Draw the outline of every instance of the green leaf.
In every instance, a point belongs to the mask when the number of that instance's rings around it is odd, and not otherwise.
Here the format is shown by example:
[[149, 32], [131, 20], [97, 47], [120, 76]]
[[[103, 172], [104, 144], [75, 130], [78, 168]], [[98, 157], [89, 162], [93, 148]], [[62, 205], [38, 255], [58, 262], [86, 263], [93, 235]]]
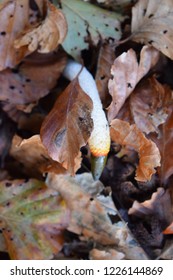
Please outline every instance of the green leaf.
[[80, 52], [84, 49], [88, 49], [89, 44], [86, 40], [89, 34], [92, 42], [95, 46], [99, 41], [101, 39], [112, 38], [116, 40], [119, 40], [121, 36], [120, 24], [120, 20], [122, 20], [122, 16], [114, 12], [111, 12], [93, 5], [89, 3], [78, 0], [61, 0], [61, 6], [64, 13], [66, 17], [68, 24], [68, 32], [65, 40], [63, 44], [64, 49], [77, 60], [81, 59], [80, 58]]
[[42, 182], [33, 179], [26, 182], [22, 180], [8, 181], [4, 181], [0, 183], [0, 228], [6, 241], [7, 249], [11, 259], [30, 259], [34, 260], [39, 259], [49, 259], [62, 248], [63, 239], [62, 236], [62, 231], [68, 226], [69, 214], [65, 203], [61, 198], [56, 191], [47, 188], [47, 186]]

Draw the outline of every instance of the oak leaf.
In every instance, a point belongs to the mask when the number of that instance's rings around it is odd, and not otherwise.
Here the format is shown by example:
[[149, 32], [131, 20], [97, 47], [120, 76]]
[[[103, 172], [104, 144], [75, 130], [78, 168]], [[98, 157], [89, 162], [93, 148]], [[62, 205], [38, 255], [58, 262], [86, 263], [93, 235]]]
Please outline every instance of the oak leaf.
[[14, 181], [2, 181], [0, 184], [0, 228], [6, 241], [7, 249], [11, 259], [19, 260], [23, 260], [27, 259], [31, 260], [44, 259], [49, 259], [53, 257], [53, 254], [58, 253], [61, 249], [63, 245], [63, 231], [68, 226], [69, 218], [69, 212], [63, 199], [59, 196], [55, 190], [48, 189], [44, 183], [36, 180], [29, 180], [28, 182], [21, 180], [16, 180]]
[[66, 36], [67, 30], [67, 23], [64, 14], [48, 1], [47, 0], [47, 5], [48, 5], [46, 18], [41, 22], [37, 28], [37, 26], [26, 30], [24, 35], [22, 35], [14, 41], [14, 45], [16, 49], [19, 49], [23, 47], [27, 47], [27, 48], [30, 53], [35, 51], [36, 50], [41, 53], [47, 53], [52, 51], [57, 48], [57, 46], [63, 42]]
[[44, 145], [47, 148], [49, 156], [54, 160], [57, 161], [73, 175], [75, 174], [75, 172], [80, 166], [81, 161], [80, 156], [80, 148], [86, 144], [91, 134], [93, 127], [93, 121], [91, 117], [91, 112], [93, 107], [92, 102], [89, 96], [84, 93], [80, 86], [78, 82], [78, 78], [75, 78], [68, 86], [62, 94], [58, 98], [53, 108], [44, 121], [41, 128], [41, 138]]
[[115, 59], [111, 69], [111, 73], [113, 76], [113, 78], [109, 80], [108, 84], [109, 92], [112, 97], [112, 101], [108, 109], [108, 118], [109, 122], [116, 117], [119, 111], [129, 96], [133, 91], [137, 84], [148, 72], [157, 62], [159, 57], [159, 52], [152, 47], [144, 46], [141, 51], [140, 56], [140, 61], [138, 65], [136, 53], [131, 49], [127, 52], [125, 52]]
[[140, 0], [132, 9], [132, 19], [131, 28], [132, 34], [130, 38], [135, 41], [144, 44], [148, 44], [153, 46], [160, 51], [165, 55], [172, 59], [173, 59], [173, 4], [172, 0], [161, 0], [157, 1], [149, 0]]
[[158, 149], [155, 143], [145, 137], [143, 133], [139, 130], [135, 124], [131, 125], [127, 122], [117, 119], [116, 119], [111, 122], [111, 137], [113, 141], [121, 145], [125, 145], [130, 147], [137, 151], [139, 156], [139, 164], [136, 171], [136, 180], [145, 182], [150, 180], [152, 175], [156, 172], [154, 167], [160, 166], [160, 154]]

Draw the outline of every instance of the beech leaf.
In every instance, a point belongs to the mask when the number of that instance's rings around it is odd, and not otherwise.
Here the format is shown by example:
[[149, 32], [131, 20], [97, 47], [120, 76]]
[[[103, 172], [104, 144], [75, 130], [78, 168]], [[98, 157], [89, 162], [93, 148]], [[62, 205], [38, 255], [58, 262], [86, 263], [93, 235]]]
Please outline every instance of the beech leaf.
[[172, 101], [172, 90], [167, 85], [163, 85], [156, 80], [154, 76], [144, 80], [139, 83], [130, 97], [129, 102], [130, 112], [132, 115], [135, 123], [139, 129], [147, 134], [152, 133], [150, 132], [155, 132], [159, 134], [159, 126], [165, 122], [168, 116], [168, 112], [169, 112], [168, 108]]
[[172, 59], [173, 59], [173, 0], [161, 0], [157, 1], [149, 0], [140, 0], [132, 9], [132, 19], [131, 28], [132, 34], [130, 38], [135, 41], [144, 44], [148, 44], [153, 46], [160, 51], [165, 55]]
[[7, 69], [0, 72], [0, 101], [5, 101], [11, 104], [19, 105], [37, 101], [42, 97], [48, 94], [50, 90], [56, 85], [58, 78], [62, 72], [66, 64], [66, 55], [62, 51], [58, 51], [47, 54], [34, 54], [30, 56], [27, 60], [16, 68], [12, 69]]
[[63, 199], [58, 195], [56, 191], [47, 188], [45, 184], [41, 182], [33, 179], [26, 182], [22, 180], [8, 181], [2, 181], [0, 184], [0, 228], [6, 241], [7, 249], [11, 259], [20, 260], [29, 259], [33, 260], [40, 259], [49, 259], [53, 257], [53, 255], [61, 250], [63, 243], [63, 238], [62, 231], [68, 226], [69, 216], [69, 212]]
[[62, 10], [66, 17], [68, 24], [68, 31], [67, 35], [63, 44], [64, 49], [77, 60], [81, 59], [80, 58], [80, 54], [81, 50], [88, 49], [89, 44], [86, 40], [89, 32], [92, 43], [97, 44], [101, 39], [110, 38], [110, 37], [119, 40], [121, 36], [120, 25], [119, 20], [123, 19], [120, 15], [113, 12], [102, 9], [94, 5], [78, 0], [61, 0], [61, 4]]
[[140, 60], [139, 65], [136, 54], [132, 48], [127, 52], [125, 52], [115, 59], [111, 69], [111, 73], [113, 76], [113, 78], [109, 80], [108, 84], [109, 92], [112, 97], [112, 101], [108, 109], [108, 116], [109, 122], [116, 117], [119, 111], [123, 105], [125, 101], [133, 91], [137, 84], [148, 72], [157, 62], [159, 57], [158, 51], [151, 47], [144, 46], [141, 51], [140, 56]]
[[41, 138], [44, 145], [47, 148], [49, 156], [54, 160], [60, 162], [64, 168], [65, 168], [74, 176], [75, 172], [80, 166], [81, 161], [80, 156], [80, 148], [86, 144], [91, 134], [93, 127], [93, 121], [91, 117], [92, 105], [92, 101], [89, 96], [85, 94], [79, 85], [78, 78], [75, 78], [58, 98], [53, 108], [44, 121], [41, 128]]
[[138, 152], [139, 158], [139, 164], [136, 171], [136, 180], [145, 182], [150, 180], [152, 175], [156, 172], [154, 168], [160, 166], [160, 154], [158, 149], [155, 143], [145, 137], [143, 133], [139, 130], [135, 124], [133, 125], [129, 125], [129, 123], [118, 119], [116, 119], [111, 122], [111, 136], [112, 140], [118, 144], [128, 146], [132, 148], [136, 151]]
[[52, 160], [49, 156], [45, 148], [42, 143], [39, 135], [35, 135], [27, 139], [23, 139], [16, 135], [15, 135], [13, 139], [11, 148], [10, 153], [11, 156], [17, 160], [22, 167], [22, 172], [26, 174], [29, 177], [35, 178], [42, 179], [43, 174], [47, 172], [54, 172], [57, 174], [61, 174], [66, 172], [66, 170], [57, 162]]
[[83, 187], [75, 179], [68, 175], [56, 175], [50, 172], [48, 176], [46, 182], [49, 187], [54, 189], [59, 192], [65, 201], [69, 210], [70, 208], [71, 217], [68, 229], [69, 230], [79, 235], [83, 235], [87, 239], [91, 239], [105, 245], [114, 244], [118, 241], [115, 237], [114, 228], [105, 208], [96, 197], [94, 197], [89, 193], [87, 193]]
[[25, 34], [20, 36], [19, 38], [15, 40], [14, 45], [16, 49], [20, 49], [22, 47], [27, 47], [29, 51], [29, 52], [33, 52], [36, 50], [41, 53], [47, 53], [56, 49], [58, 45], [62, 43], [66, 35], [67, 31], [67, 23], [64, 14], [48, 1], [47, 2], [48, 7], [47, 14], [45, 20], [41, 22], [41, 24], [37, 27], [32, 28], [25, 31]]
[[0, 61], [0, 71], [8, 67], [13, 67], [17, 64], [30, 52], [25, 48], [20, 49], [15, 49], [14, 44], [15, 39], [20, 35], [23, 30], [32, 26], [39, 23], [40, 19], [44, 16], [45, 10], [44, 12], [46, 0], [41, 1], [37, 7], [33, 9], [32, 4], [30, 8], [30, 1], [16, 0], [12, 1], [5, 1], [0, 4], [0, 24], [1, 28], [0, 39], [0, 54], [1, 52]]

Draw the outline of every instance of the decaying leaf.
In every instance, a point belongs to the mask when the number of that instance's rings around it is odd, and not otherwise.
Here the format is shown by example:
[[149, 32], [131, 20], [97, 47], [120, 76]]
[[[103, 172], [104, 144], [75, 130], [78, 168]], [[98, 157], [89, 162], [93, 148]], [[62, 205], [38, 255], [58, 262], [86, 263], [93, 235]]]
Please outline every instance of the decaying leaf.
[[38, 27], [34, 27], [25, 31], [25, 34], [20, 36], [19, 38], [15, 40], [14, 45], [16, 49], [21, 49], [19, 48], [27, 47], [30, 53], [35, 51], [36, 50], [41, 53], [47, 53], [56, 49], [59, 44], [60, 44], [64, 41], [67, 31], [67, 23], [64, 14], [48, 1], [47, 2], [48, 7], [47, 12], [47, 14], [45, 19]]
[[123, 18], [118, 14], [105, 10], [88, 3], [78, 0], [61, 0], [61, 4], [62, 10], [66, 17], [68, 24], [68, 31], [67, 35], [63, 44], [64, 49], [77, 60], [81, 59], [80, 58], [80, 54], [81, 50], [88, 49], [89, 44], [86, 40], [89, 32], [91, 41], [96, 45], [102, 37], [102, 39], [109, 38], [113, 38], [119, 40], [121, 35], [120, 26], [119, 20]]
[[35, 135], [28, 139], [23, 139], [16, 135], [15, 135], [13, 139], [12, 146], [11, 145], [10, 155], [18, 161], [22, 166], [22, 171], [29, 177], [41, 179], [44, 173], [49, 172], [54, 172], [58, 174], [66, 173], [66, 171], [59, 163], [54, 161], [49, 157], [45, 148], [41, 142], [40, 137], [39, 135]]
[[0, 61], [0, 71], [8, 67], [13, 67], [19, 63], [28, 53], [27, 48], [17, 49], [14, 48], [14, 43], [15, 39], [19, 36], [23, 30], [32, 26], [39, 23], [42, 17], [44, 17], [46, 12], [46, 0], [40, 1], [39, 5], [36, 4], [34, 8], [31, 4], [32, 1], [26, 0], [27, 1], [19, 0], [12, 1], [5, 1], [0, 4], [0, 24], [1, 28], [0, 37], [0, 54], [1, 52]]
[[133, 125], [129, 125], [129, 123], [118, 119], [116, 119], [111, 122], [111, 137], [113, 141], [121, 145], [125, 145], [130, 147], [137, 151], [139, 156], [139, 164], [136, 171], [136, 180], [145, 182], [150, 180], [152, 175], [156, 172], [154, 167], [160, 166], [160, 154], [158, 149], [155, 143], [145, 137], [143, 133], [139, 130], [135, 124]]
[[147, 134], [154, 132], [159, 133], [158, 127], [165, 122], [168, 116], [168, 106], [170, 106], [172, 102], [172, 91], [168, 86], [164, 86], [157, 81], [154, 76], [144, 80], [140, 82], [140, 83], [133, 92], [130, 97], [129, 102], [130, 111], [133, 117], [135, 123], [139, 129]]
[[91, 134], [93, 127], [93, 122], [91, 116], [92, 106], [92, 102], [88, 95], [86, 95], [80, 87], [78, 82], [78, 78], [75, 78], [58, 98], [53, 108], [44, 121], [41, 128], [41, 138], [44, 145], [47, 148], [49, 156], [54, 160], [57, 161], [73, 175], [75, 174], [75, 172], [80, 166], [81, 161], [80, 156], [80, 148], [86, 144]]
[[165, 234], [173, 234], [173, 222], [162, 232]]
[[47, 179], [47, 185], [52, 188], [59, 192], [65, 201], [67, 206], [70, 210], [71, 216], [70, 224], [69, 225], [68, 230], [73, 232], [79, 235], [81, 235], [86, 239], [91, 239], [104, 245], [115, 244], [117, 241], [112, 223], [104, 207], [97, 199], [97, 197], [92, 197], [91, 195], [81, 188], [81, 186], [76, 182], [75, 178], [68, 176], [51, 174], [50, 172]]
[[157, 191], [152, 194], [151, 199], [145, 201], [141, 203], [137, 202], [139, 201], [134, 201], [133, 205], [132, 206], [128, 211], [129, 215], [134, 215], [140, 217], [148, 216], [152, 215], [156, 215], [158, 219], [162, 224], [162, 225], [169, 224], [172, 220], [173, 216], [171, 206], [171, 201], [169, 192], [164, 190], [163, 188], [158, 188]]
[[12, 69], [7, 69], [1, 72], [0, 73], [0, 100], [5, 101], [11, 104], [19, 105], [28, 103], [33, 102], [38, 100], [42, 97], [48, 94], [50, 89], [52, 89], [56, 84], [58, 78], [62, 72], [65, 66], [66, 62], [66, 55], [62, 51], [58, 51], [47, 54], [34, 54], [29, 57], [26, 62], [22, 63], [18, 68]]
[[95, 260], [120, 260], [124, 258], [126, 256], [123, 253], [119, 252], [114, 249], [109, 249], [105, 251], [96, 249], [92, 249], [90, 252], [90, 259]]
[[131, 27], [132, 35], [130, 38], [135, 41], [144, 44], [148, 44], [153, 46], [160, 51], [165, 55], [172, 59], [173, 59], [173, 4], [172, 0], [161, 0], [157, 1], [149, 0], [140, 0], [132, 9], [132, 22]]
[[69, 212], [64, 201], [57, 193], [56, 190], [48, 189], [44, 183], [34, 180], [30, 180], [26, 182], [22, 180], [18, 180], [14, 181], [4, 181], [0, 183], [0, 228], [3, 233], [6, 243], [9, 255], [10, 255], [11, 259], [19, 260], [30, 259], [34, 260], [39, 259], [49, 259], [62, 248], [63, 242], [63, 238], [62, 231], [68, 226], [69, 218]]
[[141, 51], [140, 56], [140, 61], [138, 65], [138, 63], [136, 54], [132, 48], [127, 53], [125, 52], [115, 59], [111, 69], [111, 73], [113, 76], [113, 78], [109, 80], [108, 84], [109, 92], [112, 97], [112, 101], [108, 109], [108, 116], [109, 122], [116, 117], [119, 111], [123, 105], [125, 101], [129, 96], [132, 92], [137, 84], [148, 72], [157, 62], [159, 57], [159, 52], [152, 47], [144, 46]]
[[112, 64], [115, 59], [115, 54], [113, 44], [109, 43], [107, 44], [103, 44], [100, 49], [99, 54], [97, 65], [97, 70], [96, 74], [95, 79], [99, 93], [100, 98], [102, 102], [104, 108], [106, 108], [107, 107], [109, 103], [108, 86], [108, 81], [111, 77], [110, 71]]

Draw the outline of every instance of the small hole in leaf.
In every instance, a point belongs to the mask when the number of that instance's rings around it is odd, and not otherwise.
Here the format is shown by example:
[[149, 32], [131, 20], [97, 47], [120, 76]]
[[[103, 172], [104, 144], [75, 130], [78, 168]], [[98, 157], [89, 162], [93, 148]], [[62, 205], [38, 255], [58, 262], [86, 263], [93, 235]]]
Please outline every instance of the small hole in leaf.
[[6, 182], [5, 185], [7, 187], [11, 187], [12, 183], [8, 182]]
[[4, 32], [3, 30], [0, 34], [3, 36], [7, 35], [6, 34], [5, 30]]
[[11, 89], [12, 90], [16, 89], [15, 88], [15, 86], [12, 85], [8, 87]]
[[95, 199], [92, 197], [91, 196], [90, 201], [93, 201]]

